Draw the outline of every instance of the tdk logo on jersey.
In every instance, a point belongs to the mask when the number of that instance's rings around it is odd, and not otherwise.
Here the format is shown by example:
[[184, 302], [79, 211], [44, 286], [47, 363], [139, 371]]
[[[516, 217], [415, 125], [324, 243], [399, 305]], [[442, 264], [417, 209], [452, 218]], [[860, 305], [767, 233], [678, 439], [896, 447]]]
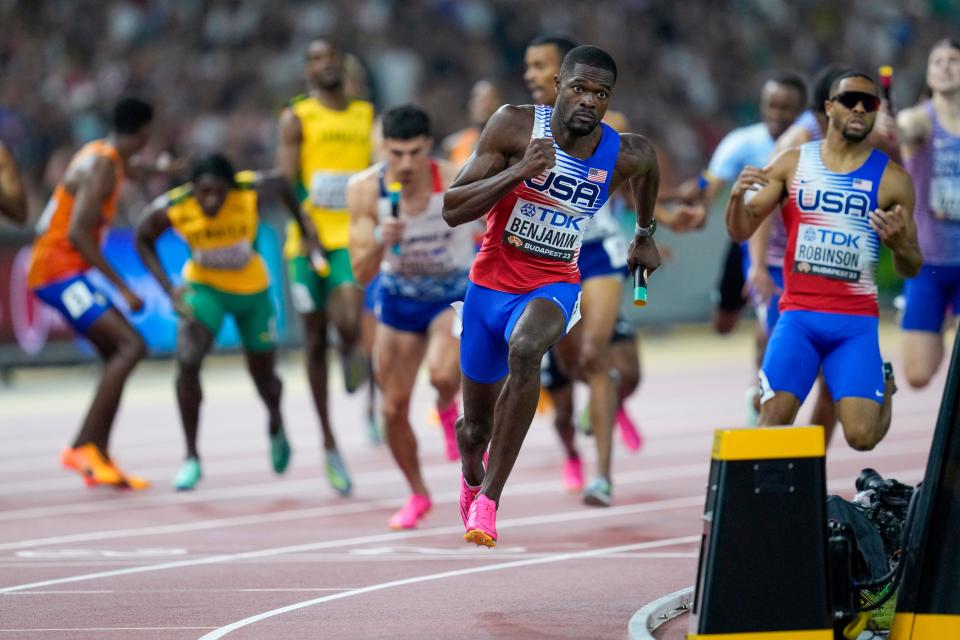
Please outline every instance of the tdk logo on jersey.
[[601, 186], [595, 183], [579, 180], [567, 175], [550, 172], [525, 181], [527, 186], [540, 192], [545, 192], [558, 199], [581, 207], [594, 208], [601, 194]]
[[870, 202], [869, 195], [861, 192], [832, 189], [812, 189], [801, 186], [798, 193], [797, 202], [800, 209], [806, 212], [820, 212], [830, 214], [840, 214], [859, 217], [866, 217], [870, 210]]
[[577, 232], [581, 231], [581, 223], [587, 219], [583, 217], [570, 215], [566, 213], [545, 207], [534, 205], [530, 203], [523, 203], [519, 210], [520, 214], [551, 226], [564, 229], [571, 229]]
[[804, 236], [804, 240], [808, 243], [816, 243], [820, 245], [828, 246], [849, 248], [860, 251], [860, 241], [863, 236], [860, 234], [849, 234], [838, 230], [823, 228], [811, 228], [806, 229]]

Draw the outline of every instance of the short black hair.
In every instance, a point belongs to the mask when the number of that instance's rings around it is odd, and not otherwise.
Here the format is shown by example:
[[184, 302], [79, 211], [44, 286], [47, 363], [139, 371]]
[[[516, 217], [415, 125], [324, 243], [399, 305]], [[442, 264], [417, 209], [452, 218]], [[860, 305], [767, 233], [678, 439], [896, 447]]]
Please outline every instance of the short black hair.
[[793, 89], [799, 94], [801, 105], [805, 105], [807, 101], [807, 89], [806, 84], [802, 77], [796, 73], [792, 72], [778, 72], [771, 76], [767, 81]]
[[567, 36], [559, 35], [544, 35], [534, 38], [527, 46], [527, 48], [538, 46], [553, 45], [558, 51], [561, 60], [572, 50], [577, 47], [577, 43]]
[[152, 121], [153, 117], [153, 108], [148, 102], [136, 97], [123, 97], [114, 105], [112, 116], [113, 130], [119, 134], [130, 135], [135, 134]]
[[383, 114], [382, 123], [383, 138], [387, 139], [408, 140], [421, 136], [431, 137], [430, 118], [426, 111], [419, 107], [411, 104], [406, 104], [389, 109]]
[[828, 99], [834, 97], [836, 94], [840, 84], [843, 80], [853, 78], [862, 78], [867, 80], [873, 84], [875, 89], [877, 88], [877, 84], [873, 77], [866, 73], [858, 70], [848, 70], [836, 76], [831, 83]]
[[831, 96], [831, 88], [834, 81], [838, 76], [853, 70], [852, 68], [846, 65], [838, 64], [832, 64], [820, 70], [814, 79], [813, 92], [813, 102], [811, 106], [812, 110], [821, 114], [825, 113], [825, 103]]
[[605, 70], [611, 72], [615, 83], [617, 76], [617, 67], [615, 62], [611, 56], [605, 51], [597, 47], [589, 45], [583, 45], [574, 48], [565, 55], [560, 70], [560, 76], [572, 71], [575, 65], [579, 64]]
[[232, 187], [236, 186], [235, 177], [235, 171], [231, 162], [223, 154], [215, 153], [198, 158], [192, 163], [190, 178], [191, 182], [194, 182], [204, 175], [209, 175], [222, 180]]

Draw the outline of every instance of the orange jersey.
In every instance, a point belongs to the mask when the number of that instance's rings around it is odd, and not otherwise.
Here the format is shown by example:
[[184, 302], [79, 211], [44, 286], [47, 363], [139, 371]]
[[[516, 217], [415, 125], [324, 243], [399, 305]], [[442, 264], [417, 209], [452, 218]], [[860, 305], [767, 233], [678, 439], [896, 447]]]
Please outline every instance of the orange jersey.
[[[61, 181], [56, 188], [37, 225], [38, 235], [34, 243], [28, 274], [28, 286], [32, 289], [82, 273], [91, 267], [67, 237], [76, 196], [69, 192]], [[114, 219], [124, 176], [123, 162], [117, 150], [105, 140], [96, 140], [82, 147], [74, 156], [67, 171], [89, 155], [93, 154], [108, 158], [114, 163], [116, 174], [114, 188], [109, 198], [104, 202], [101, 217], [94, 233], [98, 244], [102, 242], [105, 233]]]
[[480, 132], [477, 127], [469, 127], [464, 129], [457, 135], [456, 142], [450, 152], [450, 161], [458, 168], [462, 167], [473, 153], [479, 140]]

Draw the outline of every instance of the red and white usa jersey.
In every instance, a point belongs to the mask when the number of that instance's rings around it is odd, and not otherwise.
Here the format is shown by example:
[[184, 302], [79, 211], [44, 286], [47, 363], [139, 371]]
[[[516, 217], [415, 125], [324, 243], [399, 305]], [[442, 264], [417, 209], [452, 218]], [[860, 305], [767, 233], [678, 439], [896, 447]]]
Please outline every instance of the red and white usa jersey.
[[[469, 273], [471, 281], [486, 288], [513, 293], [525, 293], [544, 285], [559, 282], [579, 283], [580, 277], [577, 261], [584, 232], [594, 216], [607, 200], [609, 184], [613, 174], [619, 152], [620, 141], [619, 133], [601, 122], [602, 136], [595, 152], [584, 161], [563, 152], [555, 142], [556, 166], [537, 177], [523, 181], [493, 206], [487, 214], [487, 227], [480, 250]], [[552, 137], [550, 122], [552, 107], [537, 105], [531, 138]]]
[[877, 289], [875, 281], [876, 268], [881, 241], [869, 223], [869, 213], [877, 208], [877, 194], [889, 157], [875, 149], [862, 166], [851, 173], [838, 173], [827, 170], [821, 159], [821, 141], [802, 144], [796, 173], [789, 190], [789, 198], [782, 211], [788, 237], [784, 265], [784, 292], [780, 304], [780, 311], [806, 310], [857, 315], [878, 316]]

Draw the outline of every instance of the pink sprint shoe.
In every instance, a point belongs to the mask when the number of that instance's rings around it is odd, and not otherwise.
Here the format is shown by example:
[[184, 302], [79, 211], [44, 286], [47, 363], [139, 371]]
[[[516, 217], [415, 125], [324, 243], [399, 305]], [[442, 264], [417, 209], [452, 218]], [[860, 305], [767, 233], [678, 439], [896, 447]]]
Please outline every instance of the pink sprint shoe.
[[616, 422], [618, 425], [621, 439], [626, 447], [632, 451], [637, 451], [642, 447], [643, 441], [638, 429], [623, 407], [621, 406], [618, 410], [616, 416]]
[[392, 516], [388, 524], [391, 529], [415, 529], [420, 519], [424, 517], [431, 508], [432, 504], [428, 496], [412, 494], [403, 507]]
[[474, 543], [480, 546], [492, 547], [496, 546], [497, 537], [496, 526], [496, 518], [497, 504], [485, 495], [480, 492], [470, 506], [466, 527], [467, 531], [464, 537], [465, 541]]
[[563, 479], [564, 485], [568, 491], [575, 492], [579, 492], [583, 487], [584, 482], [582, 464], [580, 457], [568, 458], [564, 464], [563, 471]]
[[449, 461], [454, 461], [460, 459], [460, 455], [456, 435], [456, 425], [459, 415], [459, 411], [455, 400], [445, 409], [438, 409], [438, 413], [440, 421], [444, 434], [446, 449], [446, 456]]
[[460, 508], [460, 514], [466, 531], [469, 512], [471, 506], [480, 490], [480, 487], [473, 488], [466, 483], [465, 479], [461, 474]]

